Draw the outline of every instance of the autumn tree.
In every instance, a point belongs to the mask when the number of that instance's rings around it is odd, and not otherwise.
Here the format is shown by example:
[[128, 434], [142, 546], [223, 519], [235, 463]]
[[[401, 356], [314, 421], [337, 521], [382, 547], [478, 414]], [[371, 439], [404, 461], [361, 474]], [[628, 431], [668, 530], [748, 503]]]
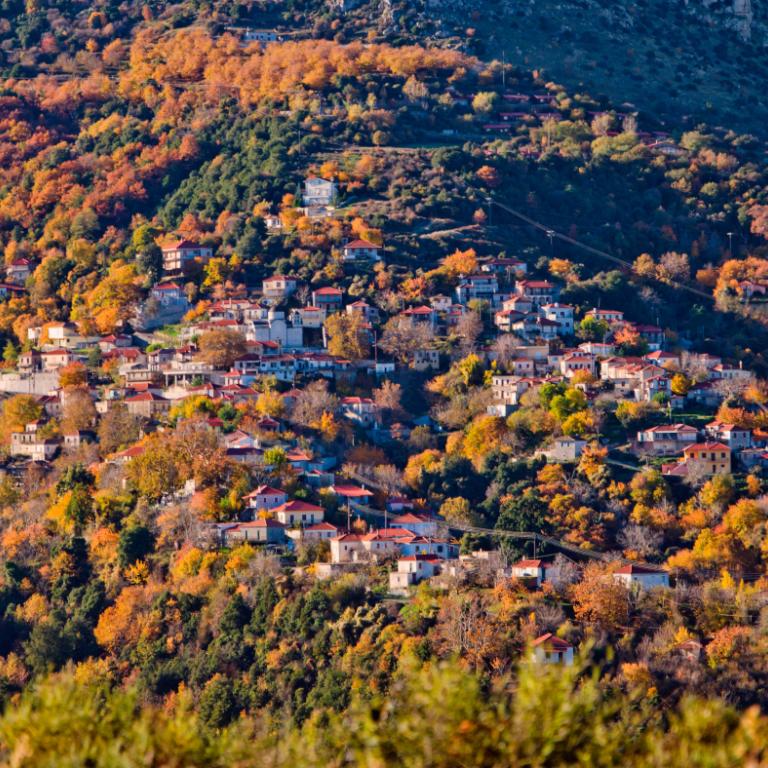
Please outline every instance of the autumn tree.
[[100, 417], [98, 432], [99, 447], [101, 454], [105, 456], [115, 451], [128, 446], [133, 443], [139, 438], [141, 422], [140, 418], [130, 413], [124, 404], [118, 402]]
[[10, 432], [22, 430], [26, 424], [40, 419], [43, 413], [43, 408], [33, 396], [20, 394], [11, 396], [2, 405], [2, 433], [5, 440], [10, 439]]
[[611, 573], [603, 565], [591, 564], [585, 568], [582, 580], [571, 587], [571, 595], [575, 615], [578, 620], [598, 625], [614, 632], [627, 624], [629, 617], [629, 592], [623, 584], [614, 580]]
[[319, 422], [324, 413], [334, 413], [338, 406], [338, 398], [328, 391], [328, 385], [326, 381], [313, 381], [303, 388], [297, 396], [294, 406], [291, 412], [291, 420], [302, 426], [310, 426]]
[[364, 318], [357, 313], [350, 314], [344, 313], [334, 313], [325, 321], [325, 328], [328, 335], [328, 351], [332, 355], [353, 360], [360, 360], [368, 357], [370, 353], [370, 345], [369, 332]]
[[217, 368], [230, 368], [235, 360], [247, 351], [246, 341], [243, 335], [236, 331], [228, 329], [215, 329], [204, 333], [199, 340], [199, 351], [198, 355], [201, 360]]
[[412, 323], [407, 317], [395, 316], [388, 320], [384, 327], [379, 345], [382, 350], [404, 362], [408, 362], [412, 354], [417, 350], [428, 348], [434, 340], [434, 331], [427, 323]]

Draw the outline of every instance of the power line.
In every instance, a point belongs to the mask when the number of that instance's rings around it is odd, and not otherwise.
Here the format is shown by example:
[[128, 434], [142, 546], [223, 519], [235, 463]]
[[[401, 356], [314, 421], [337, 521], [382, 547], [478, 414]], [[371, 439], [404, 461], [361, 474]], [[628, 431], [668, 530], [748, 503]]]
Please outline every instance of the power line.
[[[600, 249], [596, 248], [555, 230], [551, 227], [533, 219], [525, 214], [506, 205], [490, 197], [488, 199], [490, 205], [494, 205], [544, 233], [550, 240], [557, 239], [567, 243], [577, 248], [620, 265], [631, 271], [635, 268], [632, 263]], [[663, 280], [653, 277], [659, 282], [665, 285], [669, 285], [710, 301], [715, 301], [713, 296], [684, 283], [674, 280]]]

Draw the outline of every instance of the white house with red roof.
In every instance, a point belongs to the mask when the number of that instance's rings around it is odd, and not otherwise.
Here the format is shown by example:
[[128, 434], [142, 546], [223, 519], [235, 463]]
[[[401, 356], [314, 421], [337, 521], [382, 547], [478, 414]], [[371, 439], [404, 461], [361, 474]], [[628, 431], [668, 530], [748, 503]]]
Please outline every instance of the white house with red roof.
[[537, 588], [546, 580], [546, 573], [547, 569], [552, 567], [552, 563], [539, 559], [523, 559], [518, 561], [511, 566], [511, 577], [521, 579], [535, 579]]
[[743, 450], [752, 446], [752, 430], [746, 427], [737, 424], [724, 422], [717, 419], [705, 425], [704, 430], [705, 434], [712, 439], [726, 444], [732, 450]]
[[412, 531], [416, 535], [427, 537], [433, 537], [438, 535], [438, 521], [433, 517], [408, 511], [395, 516], [391, 520], [391, 525], [395, 527]]
[[181, 303], [188, 303], [182, 288], [176, 282], [166, 281], [155, 284], [152, 289], [150, 294], [152, 298], [164, 306]]
[[268, 485], [262, 484], [243, 497], [250, 509], [255, 511], [262, 510], [271, 510], [285, 504], [288, 499], [286, 492]]
[[585, 353], [580, 350], [574, 350], [563, 355], [560, 361], [560, 373], [567, 378], [571, 378], [577, 373], [583, 372], [595, 375], [597, 367], [597, 362], [595, 356], [590, 354]]
[[356, 261], [360, 260], [377, 261], [380, 257], [381, 247], [375, 244], [365, 240], [357, 239], [344, 245], [342, 249], [342, 256], [344, 261]]
[[574, 649], [572, 645], [566, 641], [551, 633], [547, 633], [540, 636], [533, 641], [532, 646], [533, 657], [536, 662], [548, 664], [561, 664], [567, 666], [571, 666], [574, 662]]
[[669, 575], [667, 571], [646, 564], [632, 563], [621, 567], [612, 574], [615, 581], [623, 584], [629, 589], [635, 590], [640, 589], [644, 590], [658, 587], [669, 588]]
[[285, 531], [288, 538], [295, 542], [303, 541], [309, 543], [333, 539], [339, 536], [339, 529], [333, 524], [324, 521], [300, 528], [290, 528]]
[[558, 292], [556, 285], [546, 280], [518, 280], [515, 285], [515, 293], [530, 301], [532, 307], [537, 309], [543, 305], [555, 303]]
[[659, 425], [637, 432], [635, 450], [641, 453], [651, 453], [657, 455], [668, 455], [678, 453], [688, 446], [696, 443], [698, 436], [698, 429], [682, 423]]
[[371, 323], [378, 322], [380, 318], [380, 314], [378, 308], [371, 305], [362, 299], [349, 304], [345, 308], [345, 310], [348, 315], [361, 315], [367, 322]]
[[341, 414], [348, 419], [357, 422], [364, 426], [369, 426], [375, 423], [377, 420], [378, 409], [374, 400], [368, 397], [350, 396], [342, 398], [340, 402]]
[[409, 308], [401, 312], [400, 316], [408, 321], [412, 326], [421, 325], [427, 325], [434, 329], [437, 319], [437, 312], [431, 307], [423, 306]]
[[32, 266], [30, 261], [25, 258], [14, 259], [6, 268], [6, 280], [11, 283], [23, 284], [32, 273]]
[[585, 318], [590, 318], [595, 320], [602, 321], [608, 324], [619, 323], [623, 321], [625, 312], [617, 310], [594, 308], [585, 313]]
[[273, 508], [275, 518], [284, 525], [289, 527], [310, 526], [324, 521], [324, 511], [322, 507], [300, 500], [291, 500]]

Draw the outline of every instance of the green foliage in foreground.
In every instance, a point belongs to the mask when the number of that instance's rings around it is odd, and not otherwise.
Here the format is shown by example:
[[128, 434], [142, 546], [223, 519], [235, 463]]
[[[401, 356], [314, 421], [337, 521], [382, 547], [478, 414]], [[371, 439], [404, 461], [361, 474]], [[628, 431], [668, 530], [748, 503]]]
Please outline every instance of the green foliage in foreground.
[[740, 715], [719, 701], [687, 700], [663, 718], [652, 701], [611, 688], [583, 670], [523, 666], [514, 684], [510, 680], [487, 687], [479, 678], [453, 664], [403, 670], [390, 692], [373, 701], [356, 700], [340, 716], [317, 711], [301, 729], [286, 730], [281, 722], [269, 723], [244, 719], [223, 732], [205, 729], [188, 694], [179, 693], [162, 709], [140, 704], [132, 691], [110, 690], [102, 683], [80, 682], [74, 672], [63, 673], [24, 693], [0, 718], [0, 764], [23, 768], [75, 768], [135, 768], [140, 766], [318, 768], [333, 766], [435, 768], [458, 766], [597, 766], [706, 768], [764, 765], [768, 755], [768, 719], [752, 710]]

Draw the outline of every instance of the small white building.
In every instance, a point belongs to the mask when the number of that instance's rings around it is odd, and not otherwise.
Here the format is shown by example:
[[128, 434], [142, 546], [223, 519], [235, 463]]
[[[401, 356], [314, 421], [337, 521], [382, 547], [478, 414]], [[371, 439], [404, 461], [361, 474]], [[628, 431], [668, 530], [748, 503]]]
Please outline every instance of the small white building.
[[[284, 505], [287, 501], [287, 494], [283, 490], [262, 484], [242, 498], [247, 502], [249, 508], [253, 510], [271, 510]], [[252, 440], [250, 446], [243, 445], [238, 447], [253, 447]]]
[[396, 570], [389, 573], [389, 589], [392, 594], [408, 594], [410, 587], [425, 579], [430, 578], [440, 571], [441, 559], [434, 554], [421, 555], [417, 554], [401, 557], [398, 561]]
[[48, 461], [55, 455], [60, 445], [59, 441], [52, 438], [43, 438], [38, 433], [39, 422], [29, 422], [22, 433], [16, 431], [11, 433], [10, 455], [15, 456], [25, 456], [35, 461]]
[[554, 439], [553, 447], [545, 454], [550, 461], [555, 462], [571, 462], [578, 461], [588, 443], [584, 440], [568, 436], [561, 436]]
[[551, 633], [545, 633], [532, 642], [533, 652], [533, 657], [536, 662], [550, 664], [562, 664], [566, 666], [571, 666], [574, 661], [574, 649], [571, 644]]
[[615, 581], [622, 583], [629, 589], [634, 590], [644, 590], [659, 587], [669, 588], [669, 576], [668, 572], [661, 569], [646, 565], [633, 563], [623, 566], [613, 573], [613, 577]]
[[381, 247], [368, 241], [358, 239], [344, 245], [342, 249], [342, 256], [345, 261], [356, 261], [361, 260], [378, 261]]
[[546, 580], [546, 572], [553, 564], [539, 559], [522, 559], [511, 566], [511, 577], [521, 579], [536, 579], [536, 587], [540, 587]]

